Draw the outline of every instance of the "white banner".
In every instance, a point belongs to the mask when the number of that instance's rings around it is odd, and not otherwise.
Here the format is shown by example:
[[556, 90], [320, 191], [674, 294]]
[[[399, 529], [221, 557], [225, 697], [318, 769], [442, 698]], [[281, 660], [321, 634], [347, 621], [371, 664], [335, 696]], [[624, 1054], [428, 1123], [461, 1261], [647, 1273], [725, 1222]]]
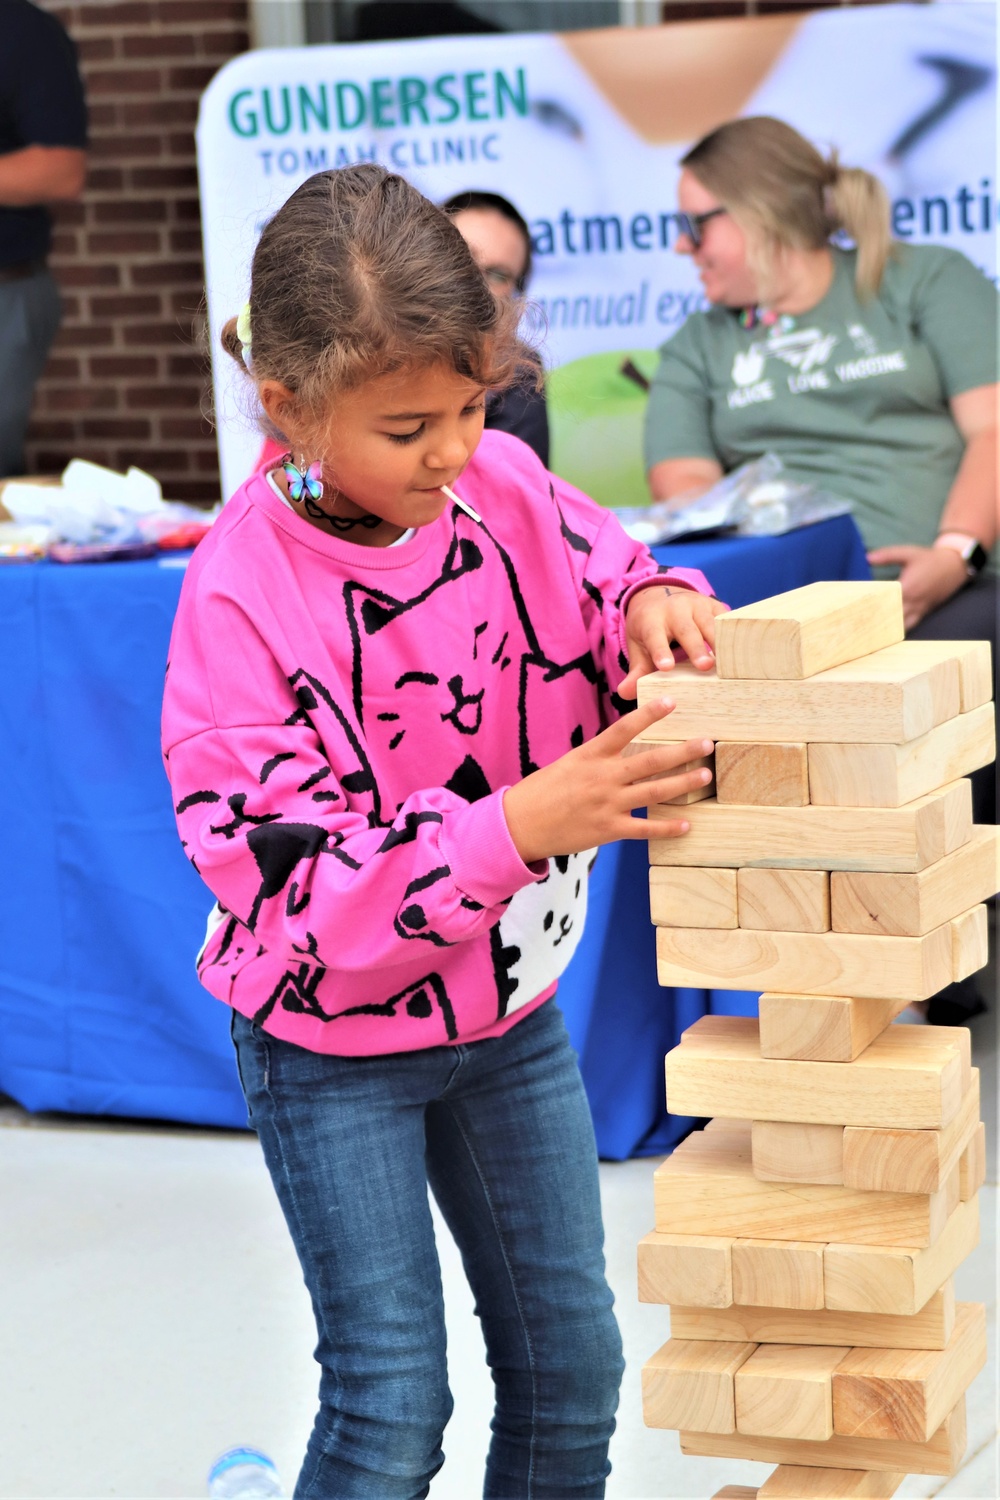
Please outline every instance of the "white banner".
[[992, 2], [955, 0], [945, 4], [872, 6], [815, 13], [564, 34], [508, 34], [250, 52], [232, 60], [212, 81], [201, 102], [198, 143], [208, 298], [224, 489], [228, 495], [249, 472], [261, 440], [248, 414], [253, 400], [233, 363], [218, 347], [218, 329], [247, 299], [250, 261], [260, 226], [304, 179], [317, 170], [372, 160], [399, 171], [435, 201], [467, 188], [497, 191], [516, 203], [533, 229], [536, 269], [529, 295], [545, 315], [554, 468], [607, 503], [640, 503], [645, 497], [639, 442], [644, 394], [620, 369], [627, 357], [648, 373], [656, 364], [655, 350], [703, 300], [694, 267], [672, 251], [679, 157], [704, 132], [736, 115], [767, 114], [784, 118], [824, 150], [836, 145], [844, 162], [878, 172], [893, 198], [894, 231], [901, 240], [949, 244], [995, 276], [996, 186], [996, 12]]

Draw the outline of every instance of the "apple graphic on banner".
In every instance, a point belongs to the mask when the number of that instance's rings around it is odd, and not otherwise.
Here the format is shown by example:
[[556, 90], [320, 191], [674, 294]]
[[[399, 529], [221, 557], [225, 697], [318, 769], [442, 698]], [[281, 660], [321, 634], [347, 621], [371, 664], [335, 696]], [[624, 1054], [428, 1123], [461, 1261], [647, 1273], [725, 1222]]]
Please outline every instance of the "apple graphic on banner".
[[552, 470], [605, 506], [641, 506], [649, 503], [650, 498], [645, 476], [643, 456], [643, 427], [648, 385], [660, 361], [657, 349], [645, 349], [600, 353], [571, 361], [550, 371], [546, 380]]

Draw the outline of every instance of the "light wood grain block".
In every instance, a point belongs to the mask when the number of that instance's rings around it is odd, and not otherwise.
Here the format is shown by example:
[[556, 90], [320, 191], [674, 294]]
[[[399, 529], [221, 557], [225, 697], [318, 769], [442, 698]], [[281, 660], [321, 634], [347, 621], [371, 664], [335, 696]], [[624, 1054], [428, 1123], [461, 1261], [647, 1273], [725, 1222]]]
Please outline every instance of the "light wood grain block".
[[992, 762], [996, 753], [995, 717], [992, 705], [986, 704], [950, 719], [914, 740], [898, 745], [813, 743], [808, 751], [809, 799], [814, 805], [868, 807], [898, 807]]
[[766, 1181], [828, 1185], [843, 1185], [845, 1181], [844, 1168], [844, 1127], [834, 1124], [809, 1124], [755, 1120], [752, 1125], [751, 1147], [753, 1173], [759, 1180]]
[[959, 981], [984, 968], [988, 961], [988, 932], [987, 909], [984, 903], [951, 919], [949, 924], [952, 935], [952, 977], [954, 981]]
[[661, 986], [803, 992], [840, 996], [924, 1000], [950, 984], [953, 970], [953, 940], [950, 926], [946, 925], [922, 937], [877, 937], [834, 933], [766, 932], [739, 928], [731, 930], [661, 927], [656, 928], [657, 974]]
[[716, 794], [720, 804], [764, 805], [789, 807], [807, 805], [809, 801], [808, 752], [806, 743], [744, 743], [719, 741], [716, 746]]
[[760, 996], [759, 1007], [761, 1053], [764, 1057], [811, 1061], [852, 1062], [906, 1007], [908, 1002], [899, 998], [790, 995], [766, 992]]
[[960, 662], [957, 656], [943, 657], [934, 642], [905, 642], [827, 670], [801, 682], [721, 679], [716, 672], [700, 672], [689, 663], [680, 663], [668, 673], [652, 673], [638, 680], [639, 705], [667, 696], [676, 704], [670, 716], [645, 731], [645, 737], [672, 740], [699, 737], [736, 742], [832, 742], [899, 743], [912, 740], [962, 711]]
[[919, 872], [967, 842], [972, 832], [971, 788], [967, 780], [956, 781], [900, 808], [749, 807], [724, 805], [710, 797], [688, 809], [689, 832], [681, 838], [649, 840], [651, 864], [715, 867], [749, 866], [823, 870], [862, 870], [884, 872]]
[[943, 1186], [978, 1128], [980, 1107], [979, 1069], [971, 1069], [972, 1077], [956, 1117], [940, 1130], [879, 1129], [850, 1127], [844, 1129], [842, 1147], [842, 1179], [846, 1185], [868, 1190], [902, 1192], [935, 1192]]
[[[824, 1282], [826, 1306], [828, 1310], [912, 1318], [929, 1304], [979, 1242], [978, 1199], [959, 1204], [947, 1220], [944, 1230], [930, 1247], [878, 1247], [829, 1242], [824, 1253]], [[900, 1347], [897, 1334], [885, 1339], [885, 1345]]]
[[689, 1342], [671, 1338], [642, 1367], [643, 1418], [648, 1427], [677, 1429], [693, 1419], [702, 1431], [724, 1433], [735, 1431], [734, 1378], [742, 1364], [755, 1352], [753, 1343]]
[[993, 696], [993, 678], [991, 644], [984, 640], [936, 641], [905, 642], [900, 646], [887, 648], [890, 653], [912, 646], [920, 646], [922, 662], [928, 667], [937, 662], [955, 663], [959, 672], [960, 698], [960, 713], [967, 713], [984, 704], [990, 702]]
[[728, 1485], [715, 1493], [711, 1500], [757, 1500], [758, 1489], [739, 1485]]
[[738, 1433], [724, 1434], [680, 1432], [680, 1447], [683, 1454], [733, 1458], [809, 1467], [869, 1469], [899, 1473], [950, 1475], [957, 1472], [963, 1457], [967, 1439], [964, 1398], [956, 1406], [928, 1443], [893, 1440], [834, 1437], [822, 1443], [783, 1438], [768, 1438]]
[[986, 1172], [986, 1145], [985, 1124], [980, 1122], [974, 1131], [969, 1144], [965, 1149], [959, 1159], [959, 1195], [962, 1202], [966, 1203], [973, 1199], [985, 1182]]
[[745, 868], [737, 870], [738, 894], [738, 926], [753, 930], [773, 930], [820, 933], [830, 930], [829, 874], [825, 871], [808, 869]]
[[909, 1349], [945, 1349], [954, 1327], [955, 1305], [953, 1286], [949, 1279], [933, 1294], [916, 1314], [909, 1316], [853, 1312], [830, 1309], [805, 1311], [735, 1306], [725, 1309], [671, 1307], [671, 1331], [674, 1337], [694, 1340], [703, 1339], [741, 1342]]
[[733, 1302], [745, 1305], [807, 1310], [824, 1308], [823, 1259], [825, 1247], [823, 1243], [771, 1240], [736, 1239], [731, 1243]]
[[761, 1058], [757, 1020], [746, 1017], [703, 1017], [685, 1032], [681, 1043], [668, 1054], [665, 1063], [668, 1107], [675, 1115], [727, 1114], [754, 1121], [779, 1118], [807, 1123], [939, 1129], [956, 1116], [971, 1078], [968, 1032], [962, 1028], [890, 1026], [851, 1064]]
[[947, 1188], [934, 1195], [881, 1194], [861, 1192], [843, 1187], [759, 1181], [753, 1174], [748, 1132], [745, 1150], [735, 1150], [728, 1140], [717, 1146], [704, 1134], [690, 1137], [654, 1171], [655, 1228], [666, 1233], [817, 1242], [842, 1241], [870, 1244], [926, 1245], [934, 1242], [945, 1226], [950, 1205]]
[[[904, 1351], [893, 1349], [852, 1349], [841, 1363], [833, 1376], [833, 1410], [835, 1431], [843, 1436], [928, 1442], [987, 1361], [985, 1306], [977, 1303], [960, 1303], [956, 1305], [955, 1327], [946, 1348], [940, 1351]], [[737, 1384], [737, 1425], [739, 1429], [739, 1389]]]
[[918, 936], [927, 933], [1000, 891], [1000, 828], [974, 825], [970, 839], [956, 850], [917, 873], [837, 872], [831, 875], [831, 922], [834, 931], [874, 935]]
[[753, 1435], [824, 1441], [833, 1435], [832, 1377], [834, 1370], [851, 1350], [839, 1346], [760, 1345], [736, 1374], [736, 1430]]
[[[702, 786], [694, 788], [671, 799], [664, 805], [673, 806], [685, 806], [713, 795], [715, 790], [714, 783], [715, 759], [714, 753], [683, 762], [668, 774], [680, 774], [706, 768], [712, 772], [713, 779]], [[631, 758], [648, 750], [655, 745], [678, 748], [683, 745], [684, 741], [674, 741], [650, 740], [646, 735], [630, 741], [620, 752], [624, 758]], [[644, 777], [640, 781], [659, 779], [652, 777]]]
[[676, 1235], [653, 1231], [642, 1238], [638, 1247], [638, 1298], [640, 1302], [663, 1304], [678, 1303], [695, 1306], [726, 1307], [733, 1302], [731, 1244], [730, 1238]]
[[650, 870], [650, 902], [651, 920], [655, 925], [731, 929], [737, 928], [737, 872], [732, 869], [680, 869], [654, 865]]
[[804, 679], [831, 667], [863, 657], [904, 639], [901, 586], [894, 582], [823, 581], [807, 585], [738, 608], [717, 618], [715, 641], [717, 669], [723, 679]]
[[781, 1465], [771, 1474], [757, 1493], [761, 1500], [889, 1500], [896, 1492], [906, 1476], [900, 1472], [880, 1472], [868, 1470], [827, 1469], [794, 1465]]

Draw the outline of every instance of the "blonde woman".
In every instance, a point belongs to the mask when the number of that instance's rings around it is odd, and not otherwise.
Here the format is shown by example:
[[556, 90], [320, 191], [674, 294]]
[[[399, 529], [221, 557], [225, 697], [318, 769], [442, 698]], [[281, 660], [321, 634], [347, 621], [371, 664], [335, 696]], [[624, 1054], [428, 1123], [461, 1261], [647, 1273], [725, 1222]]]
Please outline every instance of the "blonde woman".
[[[887, 194], [872, 174], [826, 159], [793, 129], [779, 120], [761, 117], [730, 121], [703, 138], [683, 158], [678, 194], [682, 231], [675, 248], [694, 258], [711, 310], [693, 315], [662, 348], [646, 422], [646, 465], [653, 497], [661, 500], [707, 487], [741, 463], [773, 449], [794, 475], [845, 495], [851, 501], [874, 568], [898, 570], [903, 586], [907, 627], [913, 628], [958, 595], [963, 619], [981, 596], [983, 618], [993, 615], [998, 564], [996, 468], [997, 296], [992, 284], [959, 253], [942, 247], [904, 245], [891, 241]], [[840, 230], [855, 243], [851, 250], [830, 241]]]
[[[675, 248], [694, 259], [711, 309], [691, 316], [664, 346], [650, 394], [646, 425], [646, 467], [653, 497], [661, 500], [707, 488], [727, 472], [771, 449], [794, 475], [849, 498], [876, 574], [901, 577], [908, 633], [931, 638], [997, 639], [997, 291], [960, 252], [892, 242], [887, 194], [873, 175], [825, 158], [790, 126], [773, 118], [732, 120], [705, 136], [683, 157], [678, 193], [682, 229]], [[977, 821], [995, 821], [995, 785], [989, 768], [973, 779]], [[831, 240], [840, 230], [856, 247], [846, 250]]]

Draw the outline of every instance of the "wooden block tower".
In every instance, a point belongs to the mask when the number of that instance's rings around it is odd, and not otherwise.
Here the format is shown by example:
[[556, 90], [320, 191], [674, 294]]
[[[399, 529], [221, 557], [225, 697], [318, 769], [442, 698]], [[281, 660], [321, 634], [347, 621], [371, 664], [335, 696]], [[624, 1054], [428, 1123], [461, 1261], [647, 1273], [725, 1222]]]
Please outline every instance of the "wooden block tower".
[[640, 702], [668, 694], [677, 709], [648, 733], [648, 740], [715, 739], [715, 790], [683, 809], [691, 831], [681, 839], [651, 842], [651, 900], [661, 984], [762, 990], [758, 1020], [705, 1016], [666, 1058], [667, 1105], [675, 1114], [716, 1117], [682, 1143], [654, 1174], [655, 1228], [639, 1245], [639, 1299], [671, 1305], [671, 1338], [643, 1368], [644, 1416], [649, 1426], [680, 1429], [682, 1453], [760, 1460], [779, 1465], [757, 1490], [729, 1486], [719, 1496], [790, 1500], [891, 1496], [908, 1472], [948, 1476], [958, 1468], [965, 1446], [965, 1391], [986, 1360], [985, 1308], [955, 1301], [952, 1275], [979, 1238], [977, 1194], [985, 1169], [978, 1080], [967, 1029], [890, 1024], [903, 1009], [984, 966], [987, 956], [986, 900], [1000, 888], [1000, 839], [995, 828], [973, 826], [968, 774], [995, 757], [990, 651], [986, 642], [906, 643], [898, 583], [828, 583], [796, 590], [717, 619], [716, 672], [702, 675], [686, 664], [640, 682]]

